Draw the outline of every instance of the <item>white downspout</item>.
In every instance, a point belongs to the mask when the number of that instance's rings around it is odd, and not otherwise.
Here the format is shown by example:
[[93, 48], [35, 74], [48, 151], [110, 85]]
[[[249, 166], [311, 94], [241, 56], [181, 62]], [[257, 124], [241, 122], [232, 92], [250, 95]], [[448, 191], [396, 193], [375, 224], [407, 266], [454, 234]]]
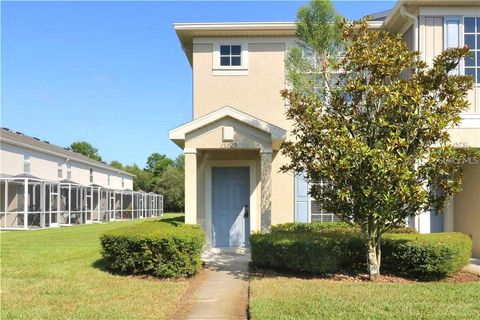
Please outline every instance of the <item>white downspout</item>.
[[418, 51], [419, 50], [418, 33], [419, 35], [418, 25], [419, 27], [418, 17], [408, 12], [405, 5], [404, 5], [400, 7], [400, 12], [401, 16], [408, 18], [412, 20], [414, 29], [413, 38], [414, 51]]
[[[400, 6], [400, 12], [401, 16], [409, 19], [412, 20], [413, 24], [413, 51], [419, 51], [419, 24], [418, 17], [408, 12], [405, 5]], [[420, 219], [421, 214], [415, 217], [414, 222], [414, 226], [420, 233], [420, 227], [421, 217]], [[407, 218], [407, 222], [408, 224], [408, 220]]]

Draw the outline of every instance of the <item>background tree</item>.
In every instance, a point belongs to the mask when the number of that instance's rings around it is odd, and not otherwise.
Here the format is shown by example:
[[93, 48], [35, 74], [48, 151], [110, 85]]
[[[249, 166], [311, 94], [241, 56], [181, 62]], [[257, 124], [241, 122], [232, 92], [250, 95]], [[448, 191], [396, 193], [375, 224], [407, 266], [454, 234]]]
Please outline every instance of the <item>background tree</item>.
[[110, 162], [110, 166], [114, 167], [118, 169], [123, 170], [123, 165], [118, 161], [114, 160]]
[[[184, 212], [184, 155], [182, 154], [173, 159], [163, 154], [157, 153], [153, 153], [148, 157], [146, 167], [143, 169], [136, 164], [123, 166], [120, 162], [115, 160], [110, 162], [110, 165], [118, 169], [123, 170], [135, 175], [133, 182], [133, 189], [137, 191], [142, 190], [146, 192], [155, 192], [164, 196], [164, 212]], [[83, 141], [72, 143], [71, 146], [72, 150], [87, 156], [93, 159], [101, 161], [98, 150], [88, 143]]]
[[164, 196], [164, 211], [173, 212], [184, 212], [185, 203], [184, 200], [185, 193], [184, 180], [184, 171], [183, 167], [177, 167], [170, 165], [168, 165], [161, 174], [161, 175], [155, 178], [155, 185], [153, 191]]
[[[434, 207], [439, 212], [444, 206], [447, 197], [460, 190], [461, 182], [461, 168], [458, 161], [449, 160], [462, 158], [462, 153], [451, 146], [447, 129], [461, 122], [460, 113], [469, 106], [465, 96], [473, 84], [471, 77], [456, 75], [454, 71], [458, 63], [468, 52], [468, 48], [447, 50], [435, 59], [431, 67], [421, 60], [418, 52], [410, 52], [400, 36], [377, 30], [368, 30], [368, 21], [362, 20], [351, 24], [344, 22], [342, 26], [342, 36], [344, 56], [339, 62], [329, 62], [329, 66], [315, 75], [322, 83], [332, 84], [328, 90], [321, 88], [317, 91], [299, 87], [284, 91], [283, 96], [291, 103], [286, 117], [293, 121], [292, 139], [283, 144], [282, 152], [291, 159], [291, 163], [282, 167], [283, 171], [305, 172], [311, 187], [310, 193], [324, 209], [361, 228], [368, 240], [367, 259], [369, 275], [373, 277], [380, 274], [381, 236], [391, 228], [404, 225], [407, 218]], [[400, 76], [409, 70], [411, 75], [407, 80]], [[306, 38], [307, 43], [317, 43], [312, 39]], [[295, 70], [300, 73], [299, 65], [294, 65]], [[309, 37], [318, 36], [313, 32]], [[330, 78], [326, 73], [336, 76]]]
[[142, 190], [146, 192], [148, 192], [152, 191], [153, 181], [153, 174], [147, 170], [141, 169], [138, 165], [134, 164], [132, 165], [128, 165], [124, 167], [125, 171], [135, 175], [134, 179], [133, 180], [133, 189], [137, 191]]
[[174, 167], [178, 169], [183, 171], [185, 166], [185, 159], [184, 154], [180, 154], [174, 161]]
[[173, 160], [167, 157], [166, 155], [158, 153], [153, 153], [148, 157], [147, 162], [146, 170], [158, 176], [159, 175], [170, 165], [173, 165]]
[[342, 18], [335, 10], [334, 6], [330, 0], [313, 0], [309, 5], [301, 7], [297, 13], [297, 26], [296, 35], [299, 41], [298, 46], [290, 50], [287, 56], [287, 80], [291, 89], [307, 94], [320, 93], [317, 91], [322, 90], [322, 96], [327, 96], [331, 76], [330, 72], [331, 62], [335, 60], [342, 48], [341, 30], [339, 24]]
[[80, 142], [75, 142], [70, 145], [70, 149], [75, 152], [79, 153], [90, 158], [99, 161], [103, 161], [98, 152], [98, 149], [93, 146], [89, 143], [85, 141], [78, 141]]

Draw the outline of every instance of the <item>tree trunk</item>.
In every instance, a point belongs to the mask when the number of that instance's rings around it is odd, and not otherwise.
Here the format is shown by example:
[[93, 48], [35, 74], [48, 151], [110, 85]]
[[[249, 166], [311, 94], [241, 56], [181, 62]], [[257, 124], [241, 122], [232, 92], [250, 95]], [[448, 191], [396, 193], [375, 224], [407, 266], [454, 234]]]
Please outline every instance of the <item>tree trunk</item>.
[[369, 276], [372, 279], [380, 275], [380, 265], [381, 257], [380, 238], [369, 238], [368, 243], [368, 249], [367, 260]]

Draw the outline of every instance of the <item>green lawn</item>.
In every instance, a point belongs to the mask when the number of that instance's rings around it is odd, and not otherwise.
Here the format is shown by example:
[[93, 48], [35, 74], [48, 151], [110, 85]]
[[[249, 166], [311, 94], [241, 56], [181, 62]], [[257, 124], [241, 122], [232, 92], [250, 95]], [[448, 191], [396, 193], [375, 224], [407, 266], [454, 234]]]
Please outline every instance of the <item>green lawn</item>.
[[118, 222], [22, 232], [1, 232], [1, 319], [167, 319], [174, 310], [175, 304], [188, 287], [188, 281], [163, 281], [151, 279], [143, 279], [113, 275], [103, 270], [100, 251], [99, 237], [104, 231], [126, 225], [139, 223], [143, 220]]
[[251, 283], [250, 310], [252, 320], [315, 319], [414, 319], [480, 319], [480, 282], [458, 284], [448, 283], [416, 283], [396, 284], [392, 283], [344, 282], [318, 279], [310, 280], [281, 277], [252, 279]]

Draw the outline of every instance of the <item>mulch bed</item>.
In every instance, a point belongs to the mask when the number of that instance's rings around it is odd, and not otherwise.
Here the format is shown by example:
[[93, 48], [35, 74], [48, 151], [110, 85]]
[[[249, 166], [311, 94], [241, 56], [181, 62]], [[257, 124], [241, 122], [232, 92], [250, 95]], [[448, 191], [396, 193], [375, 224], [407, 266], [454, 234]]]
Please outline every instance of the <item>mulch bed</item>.
[[[325, 279], [330, 279], [334, 281], [359, 282], [364, 282], [387, 283], [417, 283], [420, 281], [400, 277], [391, 275], [381, 275], [373, 280], [370, 280], [367, 274], [347, 275], [337, 274]], [[471, 282], [480, 281], [480, 276], [464, 271], [460, 272], [447, 278], [437, 281], [433, 281], [431, 282], [450, 283], [464, 283]]]
[[[287, 271], [279, 271], [260, 269], [250, 264], [250, 275], [253, 277], [263, 278], [261, 277], [293, 277], [303, 279], [311, 279], [326, 280], [346, 282], [355, 282], [359, 283], [363, 282], [386, 283], [396, 283], [403, 284], [424, 282], [425, 283], [429, 283], [428, 281], [419, 281], [414, 279], [410, 279], [387, 274], [383, 274], [372, 280], [369, 279], [368, 274], [364, 273], [353, 273], [345, 272], [336, 274], [316, 275], [309, 275], [289, 272]], [[466, 271], [460, 271], [459, 273], [444, 279], [436, 281], [430, 281], [430, 283], [466, 283], [480, 281], [480, 276]]]

